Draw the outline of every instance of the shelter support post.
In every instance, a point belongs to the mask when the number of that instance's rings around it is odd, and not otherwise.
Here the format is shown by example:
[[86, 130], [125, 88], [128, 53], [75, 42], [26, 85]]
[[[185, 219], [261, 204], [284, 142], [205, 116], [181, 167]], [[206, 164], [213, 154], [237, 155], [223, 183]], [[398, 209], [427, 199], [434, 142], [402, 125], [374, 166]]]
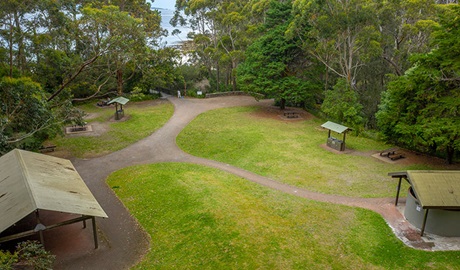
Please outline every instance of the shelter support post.
[[97, 234], [96, 221], [94, 216], [93, 215], [92, 220], [93, 234], [95, 246], [95, 249], [98, 249], [98, 243]]
[[39, 232], [40, 242], [44, 248], [45, 245], [44, 240], [43, 231], [40, 230]]
[[430, 209], [425, 209], [425, 212], [422, 226], [421, 231], [421, 236], [423, 236], [426, 224], [428, 214], [429, 210]]
[[39, 215], [39, 211], [38, 208], [35, 212], [36, 219], [37, 223], [37, 225], [34, 230], [34, 231], [38, 231], [39, 235], [40, 243], [44, 246], [45, 246], [44, 242], [43, 229], [40, 225], [41, 223]]
[[399, 181], [398, 183], [396, 196], [395, 205], [396, 207], [398, 204], [398, 203], [400, 192], [401, 187], [402, 177], [399, 177]]

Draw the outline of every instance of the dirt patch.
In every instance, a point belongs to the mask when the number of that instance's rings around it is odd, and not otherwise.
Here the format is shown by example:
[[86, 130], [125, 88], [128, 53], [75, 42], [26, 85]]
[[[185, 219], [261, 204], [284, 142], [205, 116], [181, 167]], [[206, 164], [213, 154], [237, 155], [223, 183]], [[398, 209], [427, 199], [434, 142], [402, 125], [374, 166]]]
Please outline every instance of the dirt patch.
[[419, 164], [428, 166], [433, 167], [437, 169], [460, 169], [460, 164], [447, 164], [445, 160], [437, 157], [430, 156], [416, 152], [401, 148], [397, 150], [397, 154], [403, 155], [405, 157], [397, 160], [392, 160], [385, 156], [381, 156], [379, 152], [372, 154], [372, 157], [383, 162], [394, 164], [401, 164], [406, 165]]
[[[142, 108], [160, 105], [169, 102], [165, 99], [157, 99], [155, 100], [151, 100], [133, 103], [129, 103], [124, 106], [126, 114], [122, 119], [116, 120], [114, 114], [109, 120], [105, 122], [93, 122], [87, 127], [90, 127], [90, 130], [75, 132], [70, 132], [71, 127], [66, 127], [65, 132], [66, 136], [72, 137], [87, 136], [100, 136], [105, 133], [109, 131], [110, 127], [110, 123], [123, 122], [128, 121], [131, 117], [129, 114], [129, 108]], [[89, 120], [99, 117], [99, 113], [90, 113], [85, 116], [84, 119]], [[114, 110], [115, 106], [110, 105], [101, 107], [96, 105], [100, 110], [108, 110], [106, 109]]]
[[66, 128], [66, 136], [68, 137], [72, 137], [91, 136], [100, 136], [108, 131], [110, 127], [109, 126], [109, 122], [103, 122], [105, 123], [97, 122], [92, 122], [91, 125], [87, 125], [92, 128], [91, 129], [86, 131], [68, 132], [67, 131], [69, 127]]
[[328, 144], [321, 144], [320, 147], [330, 152], [337, 154], [351, 154], [356, 152], [355, 150], [347, 148], [343, 151], [339, 151], [332, 148], [328, 146], [326, 145]]
[[[274, 106], [263, 106], [265, 107], [261, 107], [257, 110], [252, 113], [251, 116], [257, 118], [265, 118], [272, 119], [280, 121], [290, 121], [309, 120], [314, 118], [314, 116], [306, 111], [303, 110], [299, 108], [293, 108], [289, 107], [284, 110], [282, 110], [278, 107]], [[284, 117], [284, 112], [286, 112], [287, 111], [293, 112], [299, 117], [293, 118], [289, 118], [285, 116]]]

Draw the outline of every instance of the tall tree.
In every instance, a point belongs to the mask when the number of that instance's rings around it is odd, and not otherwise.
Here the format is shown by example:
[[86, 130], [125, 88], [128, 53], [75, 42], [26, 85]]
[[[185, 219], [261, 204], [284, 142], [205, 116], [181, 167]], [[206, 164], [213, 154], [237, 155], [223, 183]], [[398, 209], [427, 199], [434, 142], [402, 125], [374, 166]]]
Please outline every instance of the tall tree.
[[436, 25], [436, 13], [435, 2], [432, 0], [416, 0], [412, 1], [398, 0], [387, 0], [379, 2], [376, 6], [378, 12], [379, 28], [382, 35], [382, 48], [383, 52], [382, 57], [389, 64], [393, 71], [392, 73], [400, 76], [410, 65], [409, 56], [414, 53], [423, 53], [429, 51], [429, 37], [433, 29]]
[[261, 12], [260, 8], [253, 12], [252, 6], [256, 1], [252, 1], [204, 0], [177, 0], [176, 5], [177, 9], [176, 18], [172, 21], [177, 23], [184, 20], [179, 19], [179, 11], [183, 11], [190, 19], [187, 21], [194, 31], [191, 35], [195, 46], [196, 59], [204, 65], [208, 72], [208, 76], [212, 81], [216, 81], [215, 86], [218, 92], [222, 79], [221, 72], [228, 79], [224, 82], [226, 86], [231, 85], [232, 89], [236, 91], [236, 68], [242, 59], [245, 50], [253, 36], [254, 25], [257, 21], [253, 15]]
[[[360, 70], [371, 57], [380, 53], [380, 35], [376, 25], [375, 14], [375, 6], [373, 1], [369, 0], [346, 0], [342, 1], [334, 0], [294, 0], [294, 11], [296, 15], [296, 20], [306, 20], [311, 27], [305, 31], [301, 29], [295, 31], [300, 32], [301, 36], [305, 41], [305, 48], [331, 71], [348, 82], [352, 89], [355, 89], [356, 78]], [[294, 22], [293, 26], [302, 25], [302, 22]]]
[[422, 151], [445, 151], [445, 155], [449, 163], [453, 162], [454, 153], [460, 151], [460, 50], [460, 6], [453, 5], [445, 8], [441, 20], [441, 26], [434, 34], [433, 49], [430, 53], [418, 55], [414, 60], [413, 66], [402, 76], [397, 78], [389, 84], [388, 89], [383, 98], [380, 110], [377, 115], [379, 125], [387, 140]]
[[[302, 76], [305, 71], [306, 67], [305, 63], [307, 58], [303, 55], [298, 38], [291, 39], [284, 35], [292, 19], [291, 12], [292, 3], [281, 3], [277, 1], [271, 1], [270, 6], [266, 14], [266, 23], [262, 26], [260, 30], [263, 35], [252, 43], [246, 51], [246, 59], [238, 66], [238, 78], [239, 88], [247, 92], [262, 94], [269, 98], [274, 98], [279, 102], [281, 109], [284, 109], [286, 102], [293, 104], [312, 103], [313, 92], [315, 88], [319, 88], [312, 79], [308, 80], [304, 80]], [[302, 59], [302, 62], [297, 62], [298, 59]]]

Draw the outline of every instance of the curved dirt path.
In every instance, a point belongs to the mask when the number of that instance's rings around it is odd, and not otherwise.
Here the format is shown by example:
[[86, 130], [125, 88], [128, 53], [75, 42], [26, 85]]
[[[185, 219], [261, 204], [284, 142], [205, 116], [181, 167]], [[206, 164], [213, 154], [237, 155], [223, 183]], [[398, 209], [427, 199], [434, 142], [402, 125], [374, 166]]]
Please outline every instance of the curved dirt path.
[[[91, 226], [89, 230], [82, 230], [79, 240], [75, 240], [75, 234], [57, 242], [47, 243], [47, 248], [57, 255], [56, 269], [126, 269], [136, 264], [149, 249], [149, 237], [125, 208], [105, 182], [110, 173], [128, 166], [164, 162], [185, 162], [199, 164], [223, 170], [268, 187], [308, 199], [369, 209], [381, 214], [398, 237], [408, 245], [413, 247], [430, 250], [439, 249], [444, 249], [443, 243], [435, 243], [432, 237], [420, 237], [418, 233], [404, 218], [394, 205], [394, 198], [365, 199], [315, 193], [306, 190], [280, 183], [245, 170], [223, 163], [192, 156], [182, 151], [176, 144], [176, 138], [180, 131], [197, 116], [202, 113], [213, 109], [237, 106], [270, 106], [273, 101], [255, 101], [252, 97], [240, 96], [221, 97], [209, 99], [180, 99], [169, 96], [168, 100], [174, 104], [175, 111], [172, 117], [165, 125], [150, 136], [126, 148], [102, 157], [91, 159], [75, 159], [71, 161], [110, 218], [97, 220], [99, 246], [97, 250], [93, 249]], [[405, 203], [403, 198], [400, 203]]]

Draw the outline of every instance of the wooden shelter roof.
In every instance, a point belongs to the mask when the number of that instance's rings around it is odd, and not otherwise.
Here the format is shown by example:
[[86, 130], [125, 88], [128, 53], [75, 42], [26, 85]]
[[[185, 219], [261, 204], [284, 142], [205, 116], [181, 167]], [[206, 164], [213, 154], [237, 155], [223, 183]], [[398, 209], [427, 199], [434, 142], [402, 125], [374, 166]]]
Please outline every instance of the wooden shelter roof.
[[0, 232], [1, 232], [36, 210], [48, 210], [97, 217], [107, 217], [107, 215], [96, 200], [70, 161], [52, 156], [16, 149], [0, 157]]
[[330, 121], [327, 121], [327, 122], [321, 125], [321, 127], [325, 128], [332, 131], [336, 132], [340, 134], [349, 130], [351, 130], [350, 128]]
[[411, 185], [419, 202], [424, 209], [460, 209], [460, 171], [453, 170], [449, 171], [431, 170], [408, 170], [410, 171], [391, 173], [389, 175], [395, 178], [400, 177], [406, 178]]
[[124, 105], [130, 100], [128, 99], [120, 96], [120, 97], [115, 98], [108, 102], [107, 104], [109, 105], [115, 103], [122, 104], [120, 105]]

